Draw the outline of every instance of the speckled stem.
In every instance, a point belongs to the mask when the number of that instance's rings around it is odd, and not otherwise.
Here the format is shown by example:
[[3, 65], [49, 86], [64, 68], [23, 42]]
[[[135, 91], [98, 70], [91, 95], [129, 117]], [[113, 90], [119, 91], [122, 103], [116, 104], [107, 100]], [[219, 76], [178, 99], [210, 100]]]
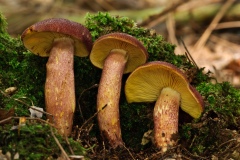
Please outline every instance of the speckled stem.
[[50, 122], [54, 123], [57, 128], [58, 128], [60, 133], [67, 136], [71, 134], [72, 129], [73, 117], [75, 109], [75, 98], [74, 75], [73, 67], [74, 55], [74, 50], [73, 43], [74, 43], [71, 39], [67, 38], [56, 39], [53, 43], [53, 46], [46, 66], [47, 70], [46, 80], [45, 87], [45, 95], [46, 111], [54, 116], [54, 120], [49, 115]]
[[[127, 55], [125, 51], [121, 50], [112, 50], [111, 52], [105, 60], [101, 78], [98, 91], [97, 102], [97, 111], [101, 110], [98, 114], [98, 122], [101, 133], [104, 139], [104, 140], [108, 142], [112, 148], [115, 148], [122, 145], [123, 143], [121, 135], [120, 121], [119, 112], [119, 101], [121, 89], [121, 85], [123, 72], [127, 61]], [[107, 105], [103, 110], [102, 108], [106, 105]]]
[[176, 135], [178, 131], [178, 119], [180, 100], [180, 94], [176, 91], [172, 89], [167, 87], [168, 88], [163, 88], [157, 101], [154, 108], [154, 115], [153, 113], [154, 121], [154, 138], [156, 146], [164, 152], [167, 151], [168, 147], [176, 144]]

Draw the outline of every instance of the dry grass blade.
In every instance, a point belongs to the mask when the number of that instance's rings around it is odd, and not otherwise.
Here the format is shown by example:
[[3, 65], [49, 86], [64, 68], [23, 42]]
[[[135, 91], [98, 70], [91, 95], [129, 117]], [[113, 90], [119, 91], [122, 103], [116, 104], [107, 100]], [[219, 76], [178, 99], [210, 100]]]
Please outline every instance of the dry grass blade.
[[237, 50], [240, 50], [240, 46], [237, 44], [224, 39], [219, 37], [215, 35], [211, 35], [209, 39], [214, 42], [216, 43], [220, 43], [223, 47], [224, 46]]
[[70, 159], [65, 151], [58, 140], [53, 132], [52, 126], [51, 128], [50, 126], [51, 131], [51, 135], [52, 135], [56, 143], [60, 149], [62, 153], [66, 159], [66, 160], [70, 160]]
[[240, 21], [233, 21], [231, 22], [226, 22], [220, 23], [216, 26], [215, 30], [221, 29], [232, 28], [240, 28]]
[[217, 14], [212, 21], [201, 37], [197, 42], [194, 47], [193, 51], [196, 51], [201, 50], [201, 49], [205, 44], [212, 32], [217, 26], [219, 22], [227, 11], [233, 4], [236, 1], [234, 0], [229, 0], [225, 2], [225, 3]]
[[168, 13], [175, 10], [177, 8], [181, 5], [187, 2], [188, 1], [190, 0], [185, 0], [187, 1], [179, 1], [176, 3], [172, 5], [171, 5], [158, 14], [150, 16], [149, 19], [148, 19], [144, 21], [140, 24], [139, 25], [144, 27], [151, 28], [153, 27], [162, 21], [166, 19], [167, 13]]
[[78, 99], [78, 104], [80, 115], [82, 119], [83, 123], [85, 120], [83, 116], [81, 107], [80, 102], [81, 99], [83, 94], [87, 91], [94, 88], [98, 87], [98, 84], [96, 84], [92, 85], [92, 86], [88, 88], [83, 90], [80, 95]]
[[[39, 118], [36, 118], [26, 117], [27, 120], [34, 120], [42, 122], [47, 124], [52, 127], [54, 127], [54, 125], [50, 123], [49, 122]], [[4, 123], [12, 119], [18, 119], [22, 117], [16, 117], [12, 116], [10, 117], [9, 117], [0, 121], [0, 124]]]
[[122, 146], [126, 149], [133, 160], [136, 160], [128, 148], [124, 145]]
[[[95, 117], [96, 117], [98, 113], [104, 109], [105, 109], [106, 106], [107, 108], [107, 104], [101, 108], [103, 109], [96, 112], [96, 113], [83, 123], [79, 130], [81, 130], [79, 132], [79, 136], [78, 137], [80, 137], [81, 132], [84, 126], [89, 122]], [[78, 138], [78, 139], [79, 139], [80, 138]]]

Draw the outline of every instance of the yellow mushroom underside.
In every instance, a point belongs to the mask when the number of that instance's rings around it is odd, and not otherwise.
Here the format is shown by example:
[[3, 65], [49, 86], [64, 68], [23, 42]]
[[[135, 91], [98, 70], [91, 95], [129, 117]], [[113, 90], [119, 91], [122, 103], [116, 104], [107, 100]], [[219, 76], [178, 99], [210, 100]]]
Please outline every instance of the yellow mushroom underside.
[[[33, 31], [30, 29], [28, 29], [23, 39], [23, 42], [26, 48], [27, 48], [33, 53], [42, 57], [48, 57], [54, 41], [54, 39], [58, 38], [67, 37], [67, 36], [64, 34], [59, 33], [55, 32], [39, 32]], [[74, 45], [75, 55], [80, 57], [84, 57], [89, 55], [89, 52], [86, 47], [81, 41], [76, 38], [69, 36], [68, 37], [70, 37], [74, 40]]]
[[129, 44], [129, 42], [123, 39], [124, 40], [117, 40], [113, 37], [112, 39], [111, 37], [107, 39], [106, 40], [95, 43], [93, 48], [91, 52], [94, 53], [98, 53], [96, 54], [90, 54], [90, 58], [92, 62], [95, 66], [99, 68], [103, 68], [103, 65], [105, 60], [109, 53], [113, 49], [122, 49], [126, 51], [129, 57], [128, 56], [128, 61], [125, 67], [124, 73], [128, 73], [132, 71], [138, 67], [146, 62], [147, 56], [146, 54], [141, 54], [138, 52], [143, 52], [145, 51], [141, 51], [139, 47], [137, 45], [133, 44]]
[[175, 90], [180, 93], [181, 99], [181, 107], [185, 112], [189, 114], [193, 117], [196, 118], [200, 117], [201, 113], [202, 113], [202, 109], [201, 105], [190, 88], [190, 86], [184, 76], [177, 72], [173, 72], [172, 68], [167, 66], [163, 66], [157, 65], [151, 68], [150, 69], [151, 65], [147, 65], [145, 66], [141, 66], [141, 69], [136, 69], [128, 78], [125, 88], [126, 98], [129, 103], [134, 102], [152, 102], [156, 101], [160, 94], [162, 88], [169, 87]]

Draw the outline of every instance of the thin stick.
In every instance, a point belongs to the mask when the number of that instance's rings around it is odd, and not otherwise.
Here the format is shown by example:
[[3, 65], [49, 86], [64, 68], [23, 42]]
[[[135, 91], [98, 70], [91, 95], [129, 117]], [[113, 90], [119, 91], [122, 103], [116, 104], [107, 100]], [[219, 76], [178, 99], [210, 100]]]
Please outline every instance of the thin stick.
[[58, 146], [67, 160], [71, 160], [70, 159], [65, 151], [56, 137], [53, 132], [52, 126], [51, 128], [50, 126], [51, 132], [51, 134], [53, 137]]
[[[178, 42], [176, 38], [175, 28], [176, 30], [175, 20], [173, 14], [173, 12], [169, 12], [171, 13], [168, 13], [166, 21], [166, 24], [168, 33], [168, 37], [170, 42], [177, 45], [178, 46], [179, 46]], [[169, 3], [169, 4], [173, 4], [173, 0], [170, 0]]]
[[124, 145], [123, 146], [128, 152], [130, 156], [131, 156], [133, 160], [136, 160], [128, 148]]
[[4, 123], [14, 118], [13, 117], [12, 115], [11, 117], [9, 117], [0, 121], [0, 124]]
[[80, 95], [78, 99], [78, 105], [80, 114], [83, 121], [84, 122], [85, 121], [83, 116], [80, 104], [80, 101], [82, 97], [83, 93], [84, 93], [89, 90], [94, 88], [98, 87], [98, 84], [96, 84], [92, 85], [92, 86], [88, 88], [83, 90]]
[[80, 137], [80, 134], [82, 130], [83, 126], [84, 126], [91, 120], [96, 116], [97, 116], [98, 113], [104, 109], [105, 109], [106, 106], [107, 108], [107, 104], [105, 105], [104, 106], [101, 110], [98, 111], [86, 121], [83, 123], [79, 130], [80, 130], [80, 132], [78, 138]]
[[190, 155], [192, 157], [202, 159], [206, 159], [206, 160], [210, 158], [208, 157], [204, 157], [196, 155], [191, 153], [185, 148], [182, 149], [185, 150], [189, 156]]
[[239, 50], [240, 50], [240, 46], [238, 44], [234, 43], [222, 38], [215, 35], [211, 35], [209, 39], [211, 39], [209, 40], [215, 43], [221, 43], [222, 46], [225, 46], [232, 49]]
[[[30, 108], [34, 110], [42, 113], [48, 115], [52, 117], [54, 123], [54, 116], [51, 114], [47, 112], [39, 110], [38, 109], [33, 107], [33, 106], [29, 106], [28, 104], [23, 101], [19, 99], [14, 99], [14, 100], [19, 102], [25, 105], [29, 108]], [[23, 98], [27, 98], [28, 97], [21, 97]], [[31, 101], [32, 103], [32, 101], [30, 98]], [[33, 105], [33, 103], [31, 104]], [[28, 98], [28, 99], [29, 99], [29, 98]]]
[[151, 28], [153, 27], [162, 21], [166, 19], [167, 13], [168, 13], [174, 10], [184, 3], [185, 3], [190, 0], [186, 0], [184, 1], [179, 1], [175, 4], [168, 7], [158, 14], [151, 16], [150, 17], [150, 18], [144, 21], [139, 25], [141, 26], [145, 26], [143, 27]]
[[[32, 106], [34, 106], [33, 102], [30, 98], [26, 97], [17, 98], [13, 98], [8, 95], [1, 90], [0, 91], [5, 97], [6, 97], [10, 99], [12, 99], [23, 104], [27, 106], [27, 107], [42, 113], [48, 115], [52, 116], [53, 118], [55, 117], [51, 114], [47, 112], [39, 110], [33, 107]], [[31, 107], [30, 105], [29, 105], [25, 102], [19, 99], [22, 99], [20, 98], [24, 99], [28, 99], [31, 101], [32, 105]]]
[[240, 28], [240, 21], [234, 21], [230, 22], [223, 22], [218, 24], [215, 29], [216, 30], [230, 28]]
[[214, 18], [208, 27], [200, 38], [195, 45], [193, 50], [196, 51], [202, 49], [202, 48], [206, 43], [206, 42], [214, 29], [216, 28], [219, 22], [227, 11], [232, 5], [235, 1], [236, 0], [227, 0], [225, 4], [224, 4], [220, 10]]
[[[54, 127], [54, 125], [50, 123], [49, 122], [39, 118], [26, 117], [27, 120], [36, 120], [47, 124], [53, 127]], [[0, 124], [4, 123], [12, 119], [18, 119], [21, 117], [16, 117], [12, 116], [10, 117], [9, 117], [0, 121]]]
[[72, 155], [74, 155], [74, 152], [71, 146], [70, 145], [68, 138], [65, 136], [65, 140]]
[[183, 45], [185, 50], [186, 50], [185, 54], [187, 58], [188, 58], [190, 62], [192, 62], [195, 67], [197, 67], [198, 70], [199, 68], [196, 63], [192, 56], [191, 55], [184, 42], [180, 37], [180, 39]]
[[219, 145], [218, 148], [221, 148], [222, 146], [227, 144], [228, 143], [235, 141], [238, 141], [235, 139], [231, 139]]

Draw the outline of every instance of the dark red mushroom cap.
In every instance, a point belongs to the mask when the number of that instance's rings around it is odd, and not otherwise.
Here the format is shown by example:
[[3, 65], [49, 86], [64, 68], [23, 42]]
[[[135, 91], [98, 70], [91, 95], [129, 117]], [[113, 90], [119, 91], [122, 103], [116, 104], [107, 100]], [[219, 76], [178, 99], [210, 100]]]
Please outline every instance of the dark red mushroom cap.
[[54, 18], [50, 19], [47, 19], [36, 23], [29, 27], [22, 33], [21, 38], [26, 48], [30, 50], [31, 52], [40, 56], [45, 57], [49, 56], [50, 51], [52, 47], [52, 44], [55, 38], [59, 38], [66, 37], [72, 38], [74, 41], [75, 55], [78, 56], [83, 57], [88, 56], [91, 50], [92, 46], [92, 40], [91, 35], [87, 28], [80, 24], [66, 19], [58, 18]]

